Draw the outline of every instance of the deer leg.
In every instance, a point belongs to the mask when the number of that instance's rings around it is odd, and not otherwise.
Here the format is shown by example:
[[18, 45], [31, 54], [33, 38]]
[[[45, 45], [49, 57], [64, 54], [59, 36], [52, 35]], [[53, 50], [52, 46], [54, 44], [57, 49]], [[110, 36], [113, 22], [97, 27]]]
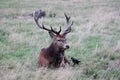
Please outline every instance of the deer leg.
[[70, 63], [65, 55], [64, 58], [65, 63], [71, 64]]
[[64, 56], [60, 64], [60, 67], [65, 67], [65, 63]]
[[49, 63], [49, 62], [44, 56], [40, 55], [38, 59], [38, 63], [39, 67], [48, 67]]
[[60, 62], [60, 67], [65, 67], [66, 62], [68, 64], [70, 64], [70, 63], [65, 55], [62, 59], [61, 64]]

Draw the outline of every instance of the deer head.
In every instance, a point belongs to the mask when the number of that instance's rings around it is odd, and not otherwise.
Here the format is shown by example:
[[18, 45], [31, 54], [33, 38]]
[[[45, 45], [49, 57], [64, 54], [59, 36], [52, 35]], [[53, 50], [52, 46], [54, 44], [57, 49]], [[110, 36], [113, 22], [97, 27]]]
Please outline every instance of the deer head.
[[53, 39], [52, 44], [53, 44], [57, 47], [61, 49], [65, 50], [69, 48], [69, 46], [66, 41], [66, 35], [71, 32], [71, 27], [73, 24], [73, 20], [71, 24], [70, 23], [70, 16], [67, 16], [65, 13], [66, 23], [67, 23], [65, 31], [62, 33], [61, 32], [61, 26], [59, 30], [59, 31], [54, 30], [50, 25], [50, 29], [49, 29], [45, 27], [44, 27], [43, 23], [41, 26], [38, 21], [40, 17], [39, 18], [40, 14], [41, 13], [37, 12], [34, 14], [34, 19], [36, 24], [39, 28], [47, 31], [48, 32], [49, 32], [50, 37]]

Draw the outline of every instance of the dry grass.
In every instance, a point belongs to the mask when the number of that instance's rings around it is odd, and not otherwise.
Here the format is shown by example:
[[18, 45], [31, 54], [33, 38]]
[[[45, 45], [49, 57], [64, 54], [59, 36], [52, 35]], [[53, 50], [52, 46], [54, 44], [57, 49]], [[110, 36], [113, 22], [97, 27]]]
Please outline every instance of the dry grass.
[[[18, 0], [1, 0], [0, 3], [0, 59], [0, 80], [120, 80], [120, 24], [120, 1], [118, 0], [105, 0], [107, 1], [101, 0], [22, 0], [18, 2]], [[65, 26], [64, 12], [68, 13], [71, 17], [71, 18], [74, 22], [73, 31], [67, 36], [68, 38], [68, 42], [71, 46], [71, 48], [70, 49], [66, 51], [66, 54], [70, 60], [70, 57], [74, 57], [78, 58], [81, 62], [80, 65], [78, 65], [74, 67], [68, 66], [65, 68], [54, 69], [38, 68], [37, 61], [38, 56], [41, 49], [42, 48], [47, 46], [51, 43], [49, 36], [46, 32], [39, 29], [35, 24], [33, 18], [28, 17], [24, 17], [21, 15], [26, 15], [33, 12], [38, 9], [42, 9], [46, 11], [47, 13], [47, 17], [42, 20], [41, 20], [45, 25], [45, 26], [49, 27], [49, 25], [53, 25], [54, 28], [58, 28], [56, 27], [61, 25], [62, 29], [65, 29], [64, 24]], [[51, 13], [56, 13], [56, 17], [54, 18], [49, 17], [50, 12]]]

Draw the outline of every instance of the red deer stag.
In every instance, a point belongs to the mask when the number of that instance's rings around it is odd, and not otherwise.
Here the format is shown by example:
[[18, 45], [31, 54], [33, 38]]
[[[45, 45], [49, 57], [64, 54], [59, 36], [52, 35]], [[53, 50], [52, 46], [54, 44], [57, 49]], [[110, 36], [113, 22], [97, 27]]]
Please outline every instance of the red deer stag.
[[51, 26], [51, 29], [49, 29], [45, 27], [44, 27], [43, 23], [41, 26], [38, 21], [40, 17], [39, 16], [40, 14], [39, 13], [35, 13], [34, 18], [36, 25], [41, 29], [48, 31], [50, 36], [53, 40], [49, 47], [45, 48], [42, 49], [38, 58], [38, 63], [39, 67], [54, 67], [56, 68], [61, 66], [61, 64], [62, 66], [64, 61], [64, 64], [67, 63], [69, 64], [69, 62], [66, 57], [64, 53], [65, 50], [69, 48], [69, 46], [66, 42], [66, 36], [70, 31], [71, 33], [71, 27], [73, 24], [73, 20], [71, 24], [69, 24], [70, 20], [70, 17], [65, 14], [67, 25], [67, 27], [65, 31], [61, 34], [60, 35], [61, 31], [61, 26], [59, 31], [55, 31]]

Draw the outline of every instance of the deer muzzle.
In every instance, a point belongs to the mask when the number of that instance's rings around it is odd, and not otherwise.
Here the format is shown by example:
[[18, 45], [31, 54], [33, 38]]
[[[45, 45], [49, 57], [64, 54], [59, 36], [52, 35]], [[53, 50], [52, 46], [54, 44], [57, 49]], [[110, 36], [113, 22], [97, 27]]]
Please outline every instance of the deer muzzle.
[[67, 44], [65, 44], [64, 47], [65, 49], [69, 49], [71, 47]]

